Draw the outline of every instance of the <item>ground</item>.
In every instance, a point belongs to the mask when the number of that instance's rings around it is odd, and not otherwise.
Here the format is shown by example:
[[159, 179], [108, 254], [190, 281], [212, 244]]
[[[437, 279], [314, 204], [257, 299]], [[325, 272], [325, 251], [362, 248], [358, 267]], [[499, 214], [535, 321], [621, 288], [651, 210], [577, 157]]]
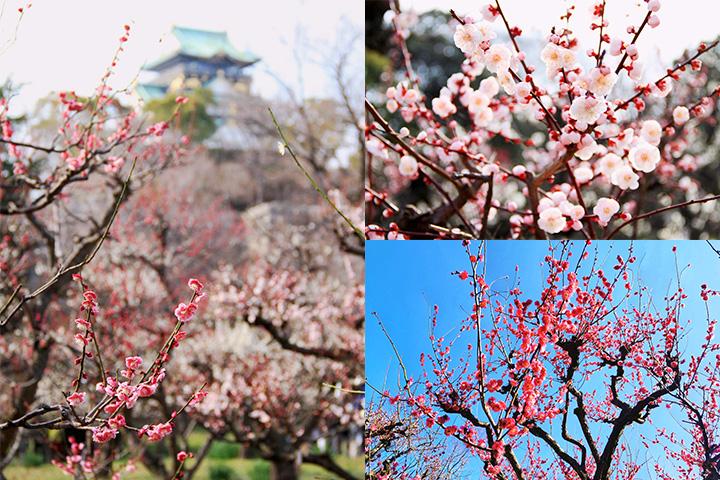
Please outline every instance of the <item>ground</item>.
[[[239, 447], [231, 443], [219, 442], [214, 445], [194, 479], [199, 480], [264, 480], [269, 478], [269, 464], [262, 460], [237, 458]], [[56, 467], [47, 464], [33, 467], [23, 466], [20, 461], [8, 468], [4, 472], [8, 480], [64, 480], [70, 478]], [[307, 465], [302, 467], [301, 474], [301, 480], [335, 480], [337, 477], [316, 466]], [[340, 465], [347, 469], [358, 478], [362, 478], [364, 470], [363, 459], [339, 456], [335, 459]], [[156, 478], [140, 465], [137, 471], [123, 476], [123, 480], [150, 480]], [[188, 440], [192, 451], [197, 451], [204, 441], [206, 434], [202, 432], [193, 432]], [[211, 470], [215, 470], [215, 475], [210, 475]], [[227, 476], [230, 471], [235, 476]]]

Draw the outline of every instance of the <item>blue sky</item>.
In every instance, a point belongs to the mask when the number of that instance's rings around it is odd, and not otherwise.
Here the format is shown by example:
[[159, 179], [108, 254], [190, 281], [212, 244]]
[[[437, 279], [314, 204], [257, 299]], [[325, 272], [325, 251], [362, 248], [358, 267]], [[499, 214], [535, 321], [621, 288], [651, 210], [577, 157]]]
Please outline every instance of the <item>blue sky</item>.
[[[449, 273], [470, 268], [461, 242], [447, 241], [440, 242], [424, 241], [402, 242], [370, 241], [367, 247], [366, 263], [367, 279], [366, 308], [368, 320], [366, 334], [366, 373], [369, 384], [380, 388], [384, 383], [391, 392], [400, 377], [398, 364], [388, 342], [371, 314], [377, 312], [400, 352], [411, 376], [420, 378], [419, 354], [427, 350], [430, 313], [436, 303], [440, 308], [438, 335], [450, 332], [466, 314], [469, 303], [469, 285]], [[700, 285], [706, 283], [720, 290], [719, 268], [720, 260], [705, 242], [637, 241], [634, 248], [637, 258], [636, 271], [642, 283], [651, 289], [656, 300], [661, 300], [675, 280], [675, 263], [672, 246], [678, 246], [678, 263], [681, 269], [688, 265], [681, 278], [689, 298], [682, 318], [690, 322], [689, 348], [705, 335], [705, 309], [699, 299]], [[517, 264], [522, 288], [526, 297], [532, 297], [539, 293], [544, 270], [541, 263], [548, 250], [549, 243], [542, 241], [495, 241], [488, 244], [487, 281], [497, 280], [501, 288], [514, 278]], [[629, 241], [594, 242], [591, 248], [597, 248], [601, 265], [612, 266], [618, 254], [626, 255]], [[658, 419], [657, 424], [676, 429], [676, 419], [668, 416]], [[584, 242], [578, 241], [571, 247], [578, 257]], [[628, 440], [633, 440], [633, 432], [629, 432]]]

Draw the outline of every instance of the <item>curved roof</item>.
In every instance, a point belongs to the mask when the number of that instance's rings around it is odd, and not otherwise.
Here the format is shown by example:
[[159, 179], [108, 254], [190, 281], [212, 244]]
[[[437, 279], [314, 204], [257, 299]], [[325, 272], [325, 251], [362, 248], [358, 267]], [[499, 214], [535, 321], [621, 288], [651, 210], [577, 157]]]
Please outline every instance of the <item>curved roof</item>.
[[157, 69], [162, 67], [165, 63], [179, 55], [205, 59], [209, 59], [217, 57], [225, 57], [246, 65], [257, 62], [259, 58], [250, 52], [238, 50], [233, 46], [228, 37], [227, 32], [221, 31], [210, 31], [176, 26], [172, 28], [172, 33], [179, 46], [172, 53], [147, 66], [148, 69]]

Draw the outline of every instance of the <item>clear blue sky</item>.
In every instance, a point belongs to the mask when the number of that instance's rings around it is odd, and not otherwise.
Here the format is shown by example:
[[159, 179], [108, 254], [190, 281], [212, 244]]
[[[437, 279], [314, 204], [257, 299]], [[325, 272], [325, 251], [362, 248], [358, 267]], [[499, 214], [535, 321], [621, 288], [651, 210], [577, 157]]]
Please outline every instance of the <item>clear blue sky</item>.
[[[439, 305], [438, 335], [450, 332], [466, 314], [469, 308], [469, 284], [449, 274], [453, 271], [469, 269], [468, 260], [460, 241], [422, 241], [404, 242], [370, 241], [367, 246], [366, 263], [367, 286], [366, 299], [367, 326], [366, 335], [366, 374], [369, 383], [379, 388], [386, 384], [391, 392], [400, 377], [398, 364], [388, 342], [371, 314], [378, 313], [398, 348], [411, 376], [420, 377], [419, 354], [429, 349], [428, 337], [430, 313], [434, 304]], [[677, 244], [679, 268], [690, 265], [682, 275], [683, 285], [689, 297], [682, 319], [697, 321], [688, 329], [691, 344], [702, 339], [706, 327], [704, 308], [699, 298], [700, 286], [703, 282], [720, 290], [720, 260], [704, 241], [637, 241], [634, 246], [638, 261], [635, 269], [642, 284], [650, 288], [659, 302], [675, 280], [675, 262], [671, 247]], [[545, 270], [541, 263], [548, 250], [548, 241], [495, 241], [488, 244], [487, 281], [498, 280], [497, 287], [502, 288], [514, 279], [517, 264], [524, 296], [537, 298]], [[597, 248], [601, 266], [610, 267], [619, 253], [626, 257], [629, 241], [594, 242], [591, 248]], [[674, 429], [675, 420], [667, 415], [656, 423]], [[577, 241], [572, 246], [576, 259], [585, 242]], [[471, 472], [477, 472], [478, 465], [470, 465]], [[635, 435], [631, 432], [626, 438], [631, 442]], [[643, 429], [644, 434], [652, 433], [653, 429]]]

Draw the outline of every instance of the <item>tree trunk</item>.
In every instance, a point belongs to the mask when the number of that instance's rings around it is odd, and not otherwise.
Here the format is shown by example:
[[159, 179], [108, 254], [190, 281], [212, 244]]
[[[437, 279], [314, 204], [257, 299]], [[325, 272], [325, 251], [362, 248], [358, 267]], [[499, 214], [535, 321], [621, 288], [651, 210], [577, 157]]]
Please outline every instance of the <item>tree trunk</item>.
[[[39, 382], [43, 376], [49, 360], [51, 342], [49, 342], [43, 347], [38, 346], [40, 343], [37, 338], [34, 343], [35, 353], [31, 367], [32, 377], [21, 388], [14, 405], [7, 418], [0, 418], [0, 420], [11, 420], [20, 417], [26, 413], [35, 400]], [[11, 460], [13, 455], [12, 448], [21, 432], [19, 427], [13, 427], [0, 432], [0, 462], [3, 467]]]
[[276, 457], [271, 460], [271, 473], [270, 480], [299, 480], [299, 465], [296, 459], [292, 457]]

